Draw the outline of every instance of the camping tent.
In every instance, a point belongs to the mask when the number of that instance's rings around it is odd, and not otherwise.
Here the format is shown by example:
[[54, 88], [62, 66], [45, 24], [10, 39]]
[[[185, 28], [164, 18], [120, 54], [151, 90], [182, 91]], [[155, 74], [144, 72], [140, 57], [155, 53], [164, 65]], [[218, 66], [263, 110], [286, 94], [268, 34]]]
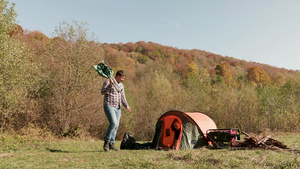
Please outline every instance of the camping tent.
[[[174, 111], [169, 111], [163, 114], [157, 121], [155, 134], [152, 143], [152, 147], [157, 148], [163, 149], [165, 150], [173, 148], [173, 149], [180, 150], [198, 148], [207, 145], [206, 136], [206, 131], [209, 129], [217, 129], [216, 125], [212, 119], [206, 115], [202, 113], [198, 112], [184, 112], [173, 110]], [[179, 122], [180, 128], [175, 131], [173, 125], [175, 121]]]

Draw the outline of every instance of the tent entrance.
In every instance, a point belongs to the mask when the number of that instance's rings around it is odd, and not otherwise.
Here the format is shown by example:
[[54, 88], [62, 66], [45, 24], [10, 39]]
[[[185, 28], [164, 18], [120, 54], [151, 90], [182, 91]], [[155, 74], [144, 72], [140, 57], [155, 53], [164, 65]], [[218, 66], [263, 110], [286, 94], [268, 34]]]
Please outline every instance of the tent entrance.
[[163, 149], [174, 149], [179, 150], [180, 148], [180, 143], [182, 132], [182, 123], [181, 119], [176, 116], [172, 115], [164, 117], [161, 119], [160, 120], [162, 121], [162, 125], [160, 131], [161, 134], [159, 140], [159, 147]]

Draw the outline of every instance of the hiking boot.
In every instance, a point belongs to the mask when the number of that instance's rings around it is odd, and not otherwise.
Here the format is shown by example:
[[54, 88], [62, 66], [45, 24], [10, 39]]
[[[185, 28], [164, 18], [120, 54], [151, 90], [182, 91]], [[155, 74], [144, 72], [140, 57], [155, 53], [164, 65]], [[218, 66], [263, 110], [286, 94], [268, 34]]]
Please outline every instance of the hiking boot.
[[105, 151], [109, 151], [110, 148], [109, 141], [105, 141], [103, 148]]
[[114, 147], [114, 143], [111, 144], [109, 144], [109, 149], [112, 150], [118, 151], [120, 150]]

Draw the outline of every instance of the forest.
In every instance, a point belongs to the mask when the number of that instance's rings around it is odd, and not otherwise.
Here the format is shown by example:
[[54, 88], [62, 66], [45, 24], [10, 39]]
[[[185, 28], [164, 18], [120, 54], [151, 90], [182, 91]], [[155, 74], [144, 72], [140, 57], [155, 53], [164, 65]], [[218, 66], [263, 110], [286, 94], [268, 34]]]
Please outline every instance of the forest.
[[273, 131], [286, 131], [295, 132], [300, 131], [300, 71], [274, 67], [269, 65], [237, 59], [227, 56], [223, 56], [198, 49], [188, 50], [144, 41], [112, 44], [100, 42], [88, 32], [87, 23], [74, 21], [70, 23], [63, 21], [59, 23], [53, 33], [53, 37], [48, 37], [40, 31], [22, 29], [21, 25], [17, 24], [14, 4], [10, 4], [6, 1], [0, 1], [0, 126], [0, 133], [12, 131], [21, 133], [29, 128], [39, 129], [41, 135], [50, 133], [58, 137], [91, 137], [103, 139], [108, 125], [103, 108], [103, 97], [100, 92], [103, 83], [106, 79], [99, 76], [92, 66], [104, 61], [116, 72], [121, 69], [125, 71], [126, 77], [124, 83], [127, 100], [132, 110], [129, 114], [124, 108], [118, 132], [117, 139], [121, 139], [124, 133], [128, 131], [134, 134], [137, 140], [151, 140], [154, 134], [156, 121], [165, 111], [176, 110], [187, 112], [199, 111], [206, 114], [214, 120], [218, 128], [238, 128], [247, 132], [258, 132], [266, 128]]

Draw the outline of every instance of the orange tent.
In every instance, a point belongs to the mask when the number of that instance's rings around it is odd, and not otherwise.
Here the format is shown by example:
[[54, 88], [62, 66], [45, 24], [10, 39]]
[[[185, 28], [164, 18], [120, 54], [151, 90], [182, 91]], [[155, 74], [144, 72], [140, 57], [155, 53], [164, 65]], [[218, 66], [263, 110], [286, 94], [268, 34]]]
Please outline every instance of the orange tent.
[[216, 125], [212, 119], [205, 114], [200, 112], [184, 112], [173, 110], [165, 113], [159, 118], [157, 122], [155, 135], [153, 141], [154, 147], [163, 149], [167, 150], [168, 149], [173, 149], [178, 150], [198, 148], [207, 145], [206, 134], [207, 129], [217, 129]]

